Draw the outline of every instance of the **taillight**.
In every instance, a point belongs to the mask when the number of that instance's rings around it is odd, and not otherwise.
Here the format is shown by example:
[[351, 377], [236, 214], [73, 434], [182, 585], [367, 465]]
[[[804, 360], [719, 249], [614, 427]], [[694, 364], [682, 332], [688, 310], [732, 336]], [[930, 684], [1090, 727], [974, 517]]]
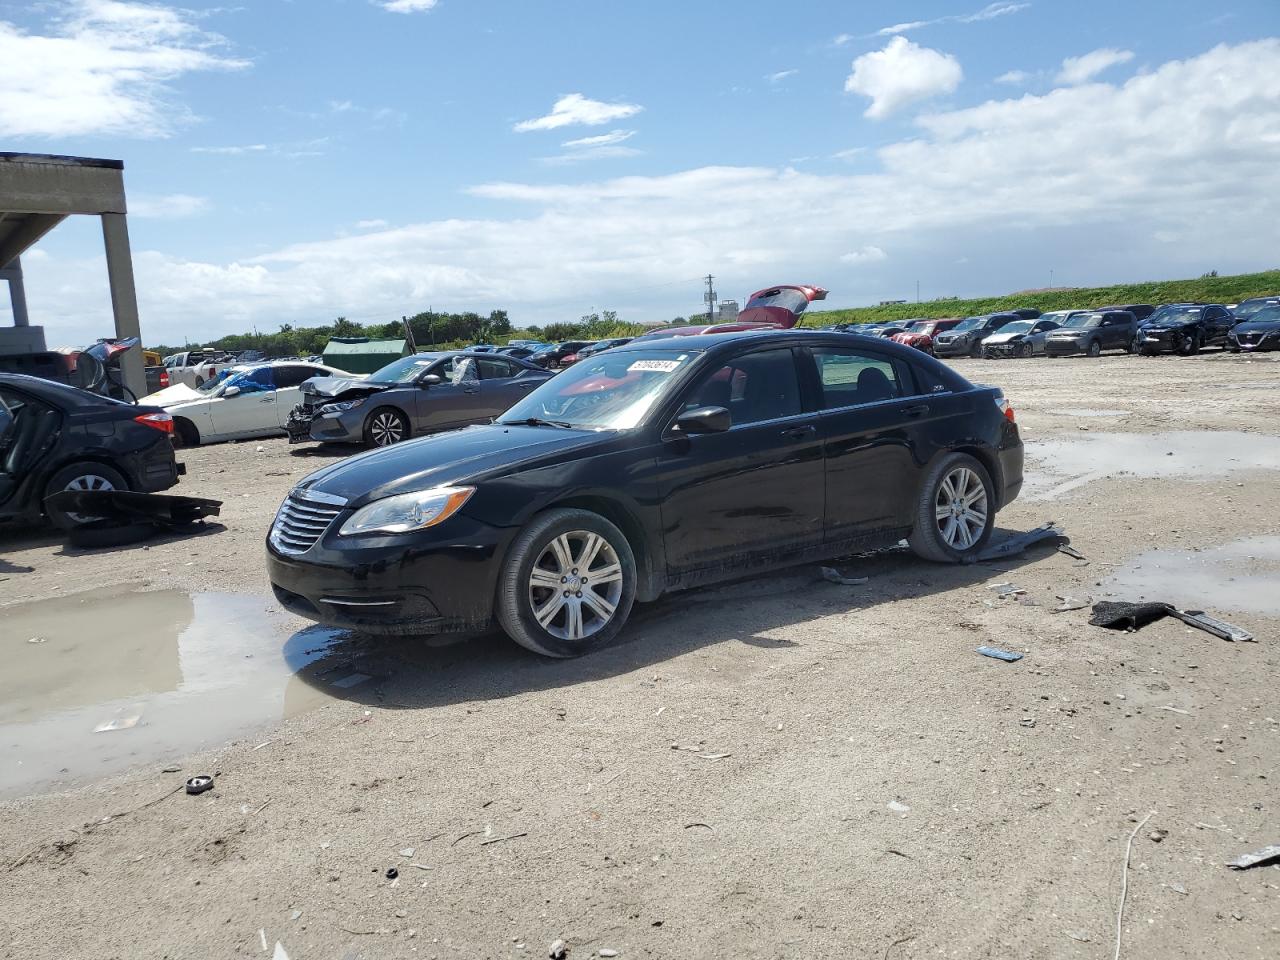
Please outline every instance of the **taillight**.
[[172, 416], [166, 412], [159, 412], [144, 415], [140, 415], [134, 418], [134, 422], [156, 429], [168, 434], [174, 433], [174, 424]]
[[1016, 417], [1014, 409], [1004, 396], [997, 398], [996, 403], [1004, 416], [1010, 423], [1016, 423]]
[[166, 388], [170, 385], [170, 379], [166, 370], [162, 370], [159, 375], [158, 382], [161, 389]]

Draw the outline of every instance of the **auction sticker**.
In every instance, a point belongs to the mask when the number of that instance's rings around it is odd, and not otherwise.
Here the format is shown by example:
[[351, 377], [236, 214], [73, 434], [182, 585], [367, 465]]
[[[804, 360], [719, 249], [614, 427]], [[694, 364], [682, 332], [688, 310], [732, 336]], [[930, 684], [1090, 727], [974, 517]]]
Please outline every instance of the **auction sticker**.
[[628, 372], [656, 372], [671, 373], [680, 367], [680, 360], [660, 360], [651, 359], [634, 361], [628, 368]]

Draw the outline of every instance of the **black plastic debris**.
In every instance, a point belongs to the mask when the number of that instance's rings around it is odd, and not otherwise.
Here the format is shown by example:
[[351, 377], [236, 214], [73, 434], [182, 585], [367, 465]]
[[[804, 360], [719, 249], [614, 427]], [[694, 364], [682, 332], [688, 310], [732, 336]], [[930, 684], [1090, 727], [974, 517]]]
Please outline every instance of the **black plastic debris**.
[[870, 578], [865, 577], [853, 578], [844, 576], [832, 567], [822, 566], [820, 569], [824, 580], [836, 584], [853, 586], [866, 584]]
[[48, 497], [45, 502], [53, 508], [84, 518], [84, 522], [68, 532], [68, 541], [76, 546], [89, 547], [115, 546], [146, 539], [161, 530], [178, 530], [189, 529], [209, 517], [219, 515], [222, 503], [218, 500], [127, 491], [89, 491], [65, 490]]
[[1050, 521], [1032, 530], [1011, 535], [997, 543], [990, 545], [967, 562], [983, 562], [1002, 559], [1020, 554], [1033, 545], [1052, 540], [1059, 546], [1069, 545], [1070, 540], [1063, 530]]
[[1180, 611], [1171, 604], [1156, 602], [1143, 602], [1101, 601], [1093, 606], [1090, 624], [1111, 629], [1132, 632], [1169, 616], [1225, 640], [1246, 642], [1255, 641], [1254, 636], [1241, 628], [1197, 610]]
[[391, 880], [395, 880], [399, 875], [399, 870], [395, 867], [389, 867], [385, 873], [386, 879]]
[[214, 782], [213, 777], [206, 775], [199, 775], [188, 779], [185, 784], [186, 793], [190, 795], [197, 795], [212, 789]]
[[1257, 866], [1280, 862], [1280, 844], [1266, 846], [1253, 852], [1240, 855], [1226, 864], [1230, 868], [1236, 870], [1242, 870]]

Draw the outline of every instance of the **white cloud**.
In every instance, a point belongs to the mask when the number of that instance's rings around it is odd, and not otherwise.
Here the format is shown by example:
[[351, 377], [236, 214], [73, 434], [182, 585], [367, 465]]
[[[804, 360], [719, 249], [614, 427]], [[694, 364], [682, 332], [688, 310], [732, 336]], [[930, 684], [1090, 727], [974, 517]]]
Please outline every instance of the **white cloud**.
[[375, 230], [385, 228], [389, 226], [388, 220], [380, 219], [365, 219], [357, 221], [355, 225], [357, 229], [364, 230]]
[[[490, 201], [488, 219], [444, 219], [290, 246], [224, 263], [150, 249], [142, 222], [135, 232], [135, 262], [144, 329], [149, 342], [181, 340], [183, 332], [235, 333], [253, 324], [320, 324], [338, 316], [385, 321], [433, 304], [451, 309], [509, 309], [517, 323], [546, 323], [606, 303], [631, 321], [684, 313], [699, 295], [699, 284], [672, 285], [672, 280], [713, 271], [724, 297], [798, 279], [826, 282], [814, 267], [828, 264], [833, 307], [875, 301], [887, 290], [909, 290], [920, 277], [936, 292], [976, 295], [1044, 285], [1048, 266], [1096, 282], [1199, 275], [1207, 248], [1221, 272], [1272, 266], [1280, 241], [1280, 76], [1255, 66], [1280, 58], [1280, 39], [1215, 48], [1189, 60], [1171, 61], [1119, 84], [1094, 83], [921, 116], [915, 135], [867, 154], [867, 173], [819, 174], [761, 167], [710, 166], [661, 176], [631, 176], [570, 183], [486, 183], [469, 192]], [[51, 342], [86, 342], [110, 326], [110, 304], [101, 260], [71, 261], [55, 252], [26, 266], [33, 322], [46, 324]], [[1194, 237], [1196, 242], [1162, 243], [1168, 236]], [[871, 247], [893, 254], [867, 260]]]
[[901, 36], [893, 38], [883, 50], [865, 54], [852, 61], [852, 71], [845, 84], [845, 91], [869, 97], [873, 101], [864, 114], [869, 118], [880, 119], [911, 103], [937, 95], [954, 92], [963, 78], [963, 72], [959, 63], [953, 56], [928, 48], [919, 46]]
[[191, 72], [245, 69], [250, 63], [224, 53], [225, 40], [194, 25], [192, 13], [176, 8], [115, 0], [72, 0], [53, 7], [58, 12], [40, 33], [27, 33], [9, 21], [0, 21], [0, 135], [54, 139], [95, 135], [152, 138], [165, 136], [192, 119], [189, 109], [172, 99], [171, 82]]
[[1023, 85], [1031, 79], [1031, 75], [1027, 72], [1019, 70], [1011, 70], [995, 78], [995, 82], [1003, 84], [1014, 85]]
[[1065, 58], [1062, 67], [1056, 78], [1057, 82], [1070, 85], [1085, 83], [1111, 67], [1128, 62], [1135, 56], [1131, 51], [1112, 48], [1102, 48], [1078, 57]]
[[585, 148], [607, 146], [624, 142], [635, 135], [635, 130], [622, 130], [618, 129], [605, 134], [566, 141], [561, 145], [566, 148]]
[[844, 254], [839, 258], [841, 262], [853, 264], [867, 264], [880, 262], [887, 259], [887, 255], [879, 246], [867, 245], [849, 253]]
[[406, 14], [428, 11], [434, 8], [439, 0], [380, 0], [378, 5], [390, 12]]
[[868, 148], [862, 147], [854, 147], [838, 151], [832, 155], [832, 159], [836, 159], [846, 161], [850, 161], [865, 154]]
[[128, 208], [130, 215], [137, 218], [158, 219], [183, 219], [203, 214], [211, 210], [212, 206], [208, 198], [179, 193], [160, 196], [141, 194], [135, 194], [128, 199]]
[[[906, 21], [881, 28], [867, 37], [880, 37], [897, 35], [935, 25], [950, 23], [968, 24], [986, 21], [1019, 12], [1031, 6], [1030, 2], [993, 2], [979, 10], [968, 14], [950, 15], [924, 20]], [[841, 34], [834, 39], [837, 46], [843, 45], [855, 38], [848, 34]]]
[[764, 75], [764, 79], [771, 84], [777, 84], [786, 79], [799, 73], [799, 69], [788, 69]]
[[619, 103], [612, 104], [589, 99], [578, 93], [573, 93], [562, 97], [556, 101], [550, 113], [542, 117], [517, 123], [513, 129], [517, 132], [524, 132], [555, 129], [575, 125], [597, 126], [613, 121], [630, 117], [642, 111], [643, 107], [635, 104]]
[[266, 152], [269, 147], [265, 144], [252, 144], [248, 145], [242, 145], [207, 147], [190, 147], [190, 152], [195, 153], [216, 155], [237, 156], [255, 153]]

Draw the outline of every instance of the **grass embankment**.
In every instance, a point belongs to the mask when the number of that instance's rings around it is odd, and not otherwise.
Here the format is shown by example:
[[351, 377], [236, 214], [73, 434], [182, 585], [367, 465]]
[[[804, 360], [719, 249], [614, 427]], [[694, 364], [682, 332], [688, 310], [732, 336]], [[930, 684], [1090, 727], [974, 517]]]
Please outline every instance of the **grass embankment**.
[[882, 306], [806, 312], [803, 325], [820, 327], [836, 323], [860, 322], [884, 322], [921, 317], [971, 316], [1022, 308], [1035, 308], [1041, 311], [1088, 308], [1111, 304], [1199, 301], [1214, 303], [1235, 303], [1250, 297], [1280, 295], [1280, 269], [1260, 273], [1119, 285], [1093, 288], [1059, 288], [974, 299], [950, 299]]

